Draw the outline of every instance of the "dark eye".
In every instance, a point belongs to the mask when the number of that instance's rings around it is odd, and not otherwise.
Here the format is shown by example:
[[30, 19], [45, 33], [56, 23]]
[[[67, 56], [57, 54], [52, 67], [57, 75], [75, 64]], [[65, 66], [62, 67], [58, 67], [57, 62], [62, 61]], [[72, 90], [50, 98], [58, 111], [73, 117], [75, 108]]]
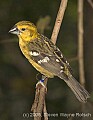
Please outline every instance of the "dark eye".
[[24, 31], [27, 29], [23, 28], [20, 30]]

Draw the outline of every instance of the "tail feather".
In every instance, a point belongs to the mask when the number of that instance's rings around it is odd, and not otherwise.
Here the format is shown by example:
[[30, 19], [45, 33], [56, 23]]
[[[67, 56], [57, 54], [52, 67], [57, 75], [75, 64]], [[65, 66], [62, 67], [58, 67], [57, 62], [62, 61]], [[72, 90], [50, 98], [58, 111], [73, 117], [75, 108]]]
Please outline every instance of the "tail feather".
[[88, 92], [87, 93], [87, 89], [86, 91], [85, 89], [75, 78], [71, 75], [70, 75], [67, 80], [64, 80], [66, 83], [71, 89], [79, 101], [84, 103], [87, 102], [87, 98], [91, 97], [90, 96]]

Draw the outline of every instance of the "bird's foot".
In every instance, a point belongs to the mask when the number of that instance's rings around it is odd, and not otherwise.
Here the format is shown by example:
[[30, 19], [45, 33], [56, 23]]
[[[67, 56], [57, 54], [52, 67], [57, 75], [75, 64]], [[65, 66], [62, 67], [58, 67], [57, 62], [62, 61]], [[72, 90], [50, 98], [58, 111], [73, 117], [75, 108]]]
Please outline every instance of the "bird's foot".
[[47, 93], [47, 89], [45, 85], [44, 84], [44, 79], [40, 80], [36, 85], [36, 89], [38, 88], [41, 89], [39, 88], [44, 87]]

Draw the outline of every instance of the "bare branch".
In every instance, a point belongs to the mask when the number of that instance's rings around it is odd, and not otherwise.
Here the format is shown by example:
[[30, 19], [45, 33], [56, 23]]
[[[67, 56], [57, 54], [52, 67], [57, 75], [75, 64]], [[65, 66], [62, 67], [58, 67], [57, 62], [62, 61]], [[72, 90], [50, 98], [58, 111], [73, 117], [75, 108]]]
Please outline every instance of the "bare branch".
[[48, 115], [46, 107], [46, 104], [44, 100], [44, 107], [43, 111], [44, 115], [44, 120], [48, 120]]
[[[31, 109], [31, 111], [33, 111], [34, 114], [37, 114], [37, 116], [34, 116], [34, 120], [41, 120], [42, 114], [44, 116], [44, 120], [48, 120], [48, 116], [47, 116], [47, 110], [44, 109], [46, 108], [46, 104], [45, 104], [45, 95], [46, 95], [46, 89], [47, 87], [45, 88], [45, 87], [42, 87], [42, 85], [39, 86], [39, 85], [36, 87], [35, 99]], [[47, 81], [48, 81], [48, 78], [45, 78], [44, 83], [45, 86], [47, 86]], [[44, 116], [44, 111], [46, 115]], [[38, 114], [37, 113], [38, 113]]]
[[56, 43], [57, 37], [60, 29], [60, 25], [61, 26], [64, 14], [67, 4], [68, 0], [61, 0], [60, 8], [59, 9], [56, 20], [54, 28], [52, 34], [51, 39], [54, 44]]
[[80, 78], [80, 82], [84, 87], [85, 82], [84, 69], [84, 61], [83, 48], [83, 0], [78, 0], [78, 50], [79, 64], [79, 74]]
[[93, 1], [91, 0], [87, 0], [91, 7], [93, 8]]

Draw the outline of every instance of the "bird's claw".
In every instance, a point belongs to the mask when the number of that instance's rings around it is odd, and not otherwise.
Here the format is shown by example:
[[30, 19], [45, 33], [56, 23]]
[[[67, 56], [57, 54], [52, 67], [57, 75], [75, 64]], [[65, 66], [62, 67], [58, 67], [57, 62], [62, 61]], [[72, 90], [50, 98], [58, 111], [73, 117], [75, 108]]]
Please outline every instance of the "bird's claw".
[[46, 89], [46, 93], [47, 93], [47, 89], [43, 82], [41, 81], [39, 81], [36, 85], [36, 89], [39, 88], [44, 87]]

